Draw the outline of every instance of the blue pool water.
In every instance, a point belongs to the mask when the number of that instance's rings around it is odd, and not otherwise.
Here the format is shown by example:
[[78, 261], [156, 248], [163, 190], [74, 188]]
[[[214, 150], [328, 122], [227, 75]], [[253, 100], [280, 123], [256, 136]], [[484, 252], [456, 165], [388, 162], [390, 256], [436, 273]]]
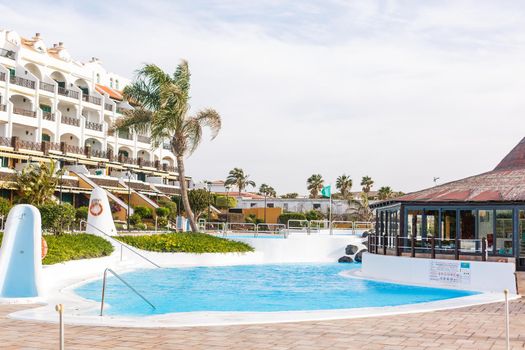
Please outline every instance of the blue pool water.
[[[108, 286], [106, 292], [107, 314], [118, 315], [149, 315], [179, 312], [204, 311], [249, 311], [258, 312], [312, 310], [390, 306], [433, 301], [476, 294], [472, 292], [401, 285], [349, 278], [339, 275], [342, 271], [358, 268], [359, 264], [334, 264], [303, 264], [253, 265], [218, 267], [200, 267], [139, 270], [123, 274], [123, 278], [131, 284], [156, 306], [155, 310], [151, 308], [116, 279], [108, 277]], [[102, 281], [98, 280], [83, 285], [76, 289], [76, 293], [85, 298], [100, 301]]]

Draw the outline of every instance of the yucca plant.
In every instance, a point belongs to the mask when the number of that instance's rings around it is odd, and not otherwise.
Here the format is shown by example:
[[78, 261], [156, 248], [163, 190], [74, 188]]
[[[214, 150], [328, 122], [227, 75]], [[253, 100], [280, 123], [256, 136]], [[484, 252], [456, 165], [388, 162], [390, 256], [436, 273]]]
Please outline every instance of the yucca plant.
[[188, 197], [188, 188], [185, 178], [185, 172], [184, 159], [196, 150], [201, 141], [204, 126], [210, 128], [212, 140], [216, 137], [221, 127], [221, 116], [213, 109], [203, 109], [192, 115], [189, 114], [190, 108], [189, 102], [190, 96], [190, 73], [187, 61], [182, 61], [177, 67], [173, 74], [168, 74], [154, 64], [148, 64], [139, 69], [135, 81], [124, 89], [124, 95], [128, 100], [137, 105], [135, 109], [126, 112], [124, 117], [118, 120], [115, 125], [116, 130], [126, 130], [130, 129], [140, 133], [150, 132], [153, 147], [158, 148], [165, 140], [169, 140], [170, 148], [176, 158], [183, 206], [193, 231], [198, 230]]
[[62, 169], [57, 171], [55, 162], [46, 163], [42, 162], [37, 165], [31, 163], [16, 174], [16, 186], [20, 203], [25, 203], [40, 206], [52, 200], [55, 190], [55, 189], [59, 182]]

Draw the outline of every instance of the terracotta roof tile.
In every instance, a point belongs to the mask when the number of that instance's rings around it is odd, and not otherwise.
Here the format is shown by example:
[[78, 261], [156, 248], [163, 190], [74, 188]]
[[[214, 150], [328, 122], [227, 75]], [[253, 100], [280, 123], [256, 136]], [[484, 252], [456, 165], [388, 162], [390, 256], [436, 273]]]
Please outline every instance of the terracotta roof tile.
[[110, 97], [111, 98], [117, 100], [122, 101], [123, 99], [122, 91], [116, 90], [112, 88], [103, 85], [97, 84], [96, 85], [96, 90], [100, 93], [102, 94], [107, 93]]

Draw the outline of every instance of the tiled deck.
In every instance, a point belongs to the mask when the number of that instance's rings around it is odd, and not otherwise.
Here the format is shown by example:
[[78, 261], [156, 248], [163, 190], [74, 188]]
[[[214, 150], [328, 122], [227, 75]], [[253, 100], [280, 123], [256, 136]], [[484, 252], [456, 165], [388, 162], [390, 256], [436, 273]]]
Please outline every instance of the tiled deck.
[[[441, 349], [505, 349], [503, 303], [452, 310], [408, 315], [346, 320], [257, 325], [159, 329], [141, 329], [76, 326], [66, 326], [66, 349], [201, 349], [270, 349], [277, 350], [292, 349], [296, 350], [333, 349]], [[21, 306], [0, 306], [0, 349], [58, 349], [58, 325], [11, 320], [6, 317], [8, 313], [21, 309]], [[525, 300], [521, 299], [511, 303], [511, 349], [523, 349], [525, 345]]]

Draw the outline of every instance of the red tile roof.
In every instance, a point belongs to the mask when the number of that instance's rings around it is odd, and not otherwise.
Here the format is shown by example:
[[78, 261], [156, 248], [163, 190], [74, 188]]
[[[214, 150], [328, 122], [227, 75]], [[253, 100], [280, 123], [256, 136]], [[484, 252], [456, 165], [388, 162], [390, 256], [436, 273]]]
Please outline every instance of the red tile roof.
[[121, 91], [102, 85], [98, 84], [96, 84], [96, 90], [100, 93], [102, 94], [107, 93], [110, 97], [110, 98], [121, 101], [123, 100], [123, 96]]
[[473, 202], [502, 201], [525, 201], [525, 138], [523, 138], [519, 144], [502, 160], [494, 170], [478, 175], [444, 184], [420, 191], [407, 194], [394, 200], [396, 202]]

